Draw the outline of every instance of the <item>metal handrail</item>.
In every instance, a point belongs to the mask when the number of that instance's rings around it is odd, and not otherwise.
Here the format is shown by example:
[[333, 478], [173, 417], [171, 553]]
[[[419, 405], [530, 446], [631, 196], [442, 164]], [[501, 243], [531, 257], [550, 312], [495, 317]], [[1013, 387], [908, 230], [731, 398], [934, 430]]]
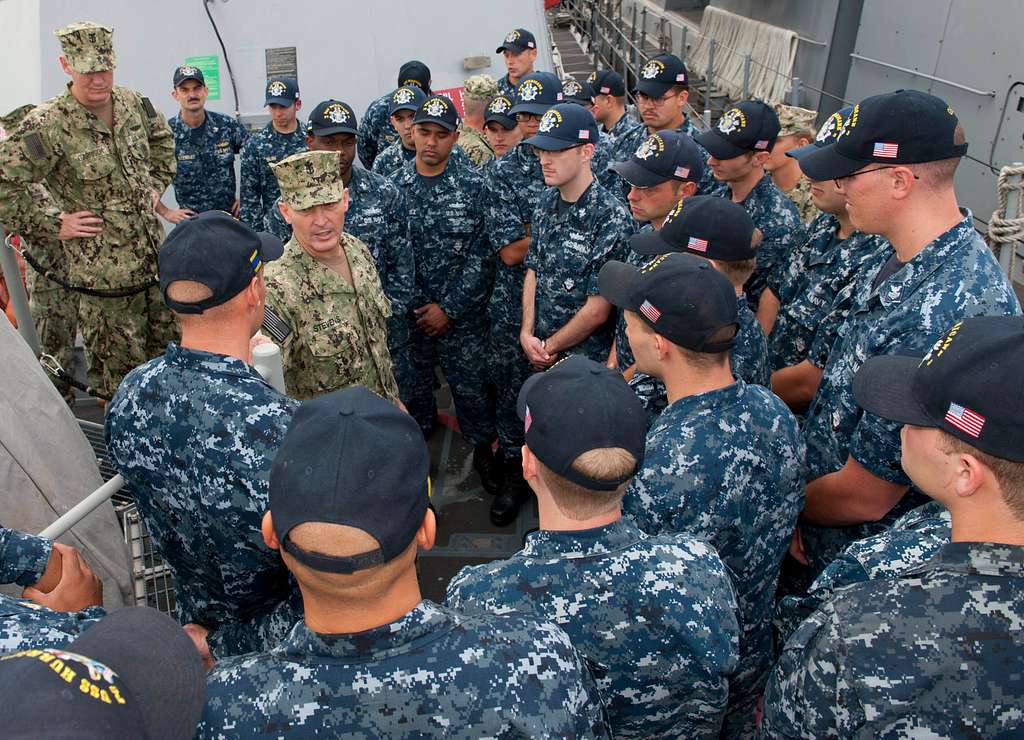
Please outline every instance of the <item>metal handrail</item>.
[[887, 62], [867, 57], [857, 53], [849, 53], [851, 58], [864, 61], [888, 68], [928, 79], [972, 93], [980, 96], [989, 97], [995, 97], [995, 91], [985, 91], [974, 88], [943, 78], [932, 75], [913, 69], [904, 67]]

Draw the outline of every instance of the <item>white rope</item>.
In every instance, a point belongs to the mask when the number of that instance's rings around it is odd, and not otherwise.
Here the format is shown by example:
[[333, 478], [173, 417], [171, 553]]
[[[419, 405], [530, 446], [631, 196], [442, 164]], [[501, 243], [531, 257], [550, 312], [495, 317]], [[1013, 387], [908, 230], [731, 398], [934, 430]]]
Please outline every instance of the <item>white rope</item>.
[[[1017, 252], [1024, 243], [1024, 165], [1019, 163], [1002, 167], [997, 182], [997, 209], [992, 215], [988, 225], [987, 236], [990, 245], [998, 256], [1002, 256], [1004, 248], [1009, 250], [1009, 259], [1002, 261], [1008, 269], [1008, 274], [1012, 280]], [[1011, 193], [1016, 196], [1016, 217], [1008, 219], [1007, 214]]]
[[688, 66], [692, 72], [703, 76], [707, 73], [711, 39], [715, 39], [714, 68], [714, 85], [724, 89], [729, 98], [736, 100], [742, 99], [744, 56], [748, 53], [754, 60], [750, 67], [749, 96], [771, 103], [783, 102], [791, 83], [792, 70], [798, 45], [798, 34], [794, 31], [774, 26], [726, 11], [712, 5], [704, 9], [699, 40], [688, 55]]

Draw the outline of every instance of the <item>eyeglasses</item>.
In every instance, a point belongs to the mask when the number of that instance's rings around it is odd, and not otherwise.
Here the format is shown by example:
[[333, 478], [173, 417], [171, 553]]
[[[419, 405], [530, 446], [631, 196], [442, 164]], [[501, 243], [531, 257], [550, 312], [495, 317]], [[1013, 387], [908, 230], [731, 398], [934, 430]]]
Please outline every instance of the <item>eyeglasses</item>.
[[[842, 183], [853, 178], [861, 175], [899, 167], [901, 165], [889, 165], [854, 173], [845, 176], [832, 179], [837, 188], [842, 187]], [[919, 180], [920, 176], [914, 175], [913, 176], [915, 180]]]
[[678, 97], [678, 93], [666, 93], [659, 97], [650, 96], [642, 92], [638, 92], [636, 97], [638, 104], [647, 104], [659, 106], [666, 103], [673, 98]]
[[516, 121], [521, 123], [524, 122], [539, 121], [543, 116], [535, 114], [519, 112], [515, 114]]

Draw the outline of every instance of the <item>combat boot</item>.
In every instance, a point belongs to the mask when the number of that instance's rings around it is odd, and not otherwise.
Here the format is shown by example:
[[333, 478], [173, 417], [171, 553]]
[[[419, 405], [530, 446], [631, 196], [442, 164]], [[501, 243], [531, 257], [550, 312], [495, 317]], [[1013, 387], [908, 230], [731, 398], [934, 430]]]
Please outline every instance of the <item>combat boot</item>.
[[521, 458], [505, 459], [505, 470], [504, 483], [500, 492], [492, 503], [490, 514], [491, 521], [496, 526], [506, 526], [514, 522], [518, 516], [520, 510], [530, 497], [531, 491], [523, 476]]
[[480, 478], [483, 488], [492, 495], [498, 492], [502, 484], [502, 469], [501, 460], [494, 454], [491, 442], [476, 444], [473, 454], [473, 466]]

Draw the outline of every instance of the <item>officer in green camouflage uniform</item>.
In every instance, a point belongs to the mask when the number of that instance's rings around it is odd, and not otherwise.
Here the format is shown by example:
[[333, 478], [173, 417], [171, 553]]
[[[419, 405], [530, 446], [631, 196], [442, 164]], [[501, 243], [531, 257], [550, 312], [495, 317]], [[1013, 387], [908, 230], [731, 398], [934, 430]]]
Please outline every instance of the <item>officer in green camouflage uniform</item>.
[[[78, 295], [63, 290], [60, 286], [30, 268], [26, 273], [31, 313], [40, 342], [41, 351], [54, 357], [62, 367], [70, 372], [74, 359], [74, 345], [78, 321]], [[24, 237], [32, 255], [42, 264], [57, 272], [62, 279], [67, 280], [67, 273], [62, 249], [59, 240]], [[21, 106], [0, 118], [0, 140], [14, 131], [17, 126], [36, 106], [30, 104]], [[74, 392], [66, 381], [50, 376], [55, 385], [69, 404], [74, 403]], [[47, 192], [44, 185], [35, 184], [30, 187], [40, 200], [46, 197]]]
[[471, 161], [479, 167], [495, 157], [495, 152], [484, 135], [483, 130], [488, 102], [498, 94], [498, 86], [491, 76], [484, 74], [471, 76], [464, 84], [463, 100], [464, 114], [460, 129], [458, 144], [465, 152]]
[[391, 314], [391, 305], [383, 291], [372, 255], [364, 243], [343, 231], [348, 198], [340, 172], [339, 154], [332, 151], [299, 152], [272, 166], [282, 194], [286, 220], [292, 225], [293, 233], [282, 258], [267, 267], [267, 311], [272, 319], [264, 324], [282, 346], [285, 382], [289, 394], [304, 400], [345, 386], [362, 385], [396, 402], [399, 396], [387, 344], [387, 319]]
[[765, 165], [765, 169], [772, 177], [774, 183], [796, 206], [801, 220], [805, 225], [811, 222], [820, 212], [811, 200], [811, 182], [802, 173], [797, 163], [785, 153], [797, 147], [809, 145], [815, 138], [815, 123], [817, 112], [809, 109], [776, 103], [774, 108], [780, 122], [780, 131], [770, 156]]
[[[153, 199], [167, 188], [175, 172], [173, 136], [163, 116], [140, 93], [113, 85], [114, 54], [111, 29], [82, 21], [56, 30], [63, 52], [60, 63], [73, 80], [65, 92], [33, 110], [11, 136], [0, 143], [0, 222], [38, 243], [61, 239], [70, 285], [101, 291], [103, 297], [81, 293], [71, 300], [79, 301], [81, 326], [89, 359], [89, 381], [100, 393], [111, 394], [130, 369], [156, 355], [173, 336], [173, 322], [155, 286], [156, 254], [164, 235], [153, 208]], [[46, 193], [32, 187], [36, 182], [45, 185]]]

